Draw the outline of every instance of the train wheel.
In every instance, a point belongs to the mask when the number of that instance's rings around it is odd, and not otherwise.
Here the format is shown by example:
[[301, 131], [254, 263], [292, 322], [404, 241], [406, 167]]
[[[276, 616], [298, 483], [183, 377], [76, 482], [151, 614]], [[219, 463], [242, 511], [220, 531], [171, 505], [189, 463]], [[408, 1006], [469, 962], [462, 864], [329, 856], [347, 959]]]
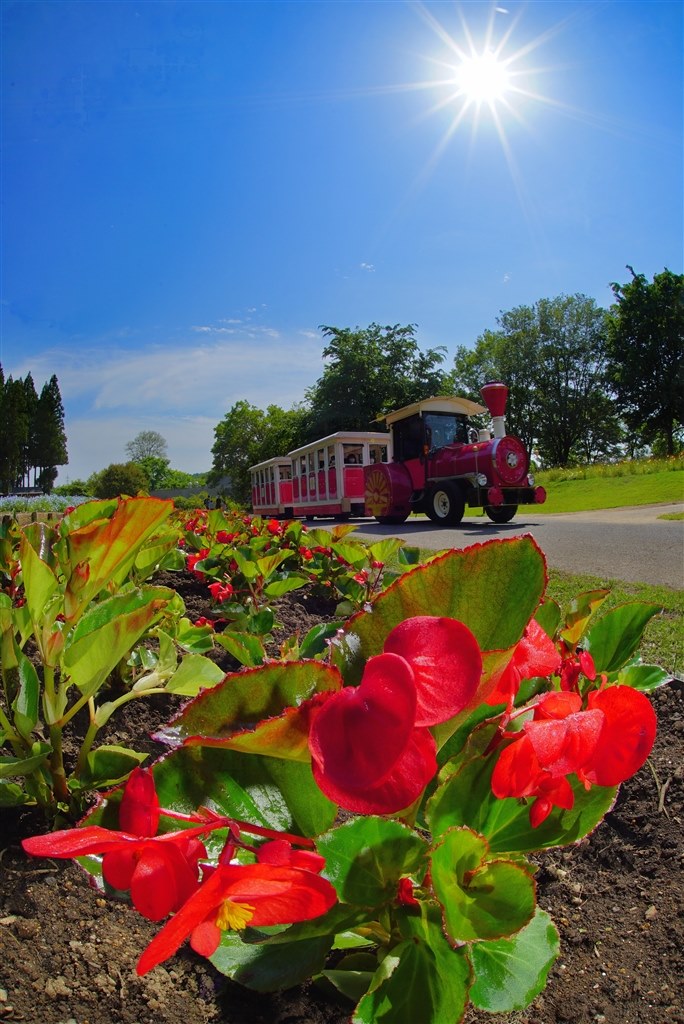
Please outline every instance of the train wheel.
[[490, 518], [491, 521], [497, 524], [505, 524], [511, 521], [518, 511], [518, 505], [510, 505], [496, 506], [486, 505], [485, 508], [486, 515]]
[[428, 497], [428, 516], [433, 522], [443, 525], [456, 525], [461, 522], [465, 509], [465, 500], [462, 492], [458, 485], [447, 483], [436, 487]]
[[408, 517], [409, 513], [401, 513], [403, 514], [375, 516], [377, 522], [383, 525], [399, 525], [405, 522]]

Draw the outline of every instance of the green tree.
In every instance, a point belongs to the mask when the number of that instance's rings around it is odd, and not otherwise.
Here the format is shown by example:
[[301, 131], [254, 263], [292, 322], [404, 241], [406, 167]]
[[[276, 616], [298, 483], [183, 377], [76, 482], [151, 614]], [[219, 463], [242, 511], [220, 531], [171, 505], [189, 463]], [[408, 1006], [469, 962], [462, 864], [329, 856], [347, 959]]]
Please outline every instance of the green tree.
[[165, 480], [169, 472], [170, 463], [168, 459], [150, 455], [139, 459], [133, 459], [131, 460], [140, 466], [146, 476], [148, 490], [154, 490], [168, 486], [165, 482]]
[[606, 361], [606, 313], [589, 297], [578, 294], [540, 300], [532, 307], [520, 306], [498, 317], [499, 330], [483, 332], [472, 352], [462, 347], [457, 350], [455, 361], [455, 390], [464, 390], [474, 399], [481, 384], [490, 379], [502, 379], [509, 387], [510, 394], [507, 412], [507, 429], [519, 437], [530, 451], [535, 447], [545, 464], [562, 466], [591, 454], [593, 458], [604, 457], [613, 449], [619, 434], [618, 418], [610, 403]]
[[163, 436], [157, 432], [152, 430], [146, 430], [138, 433], [135, 438], [127, 443], [125, 447], [130, 461], [139, 462], [147, 458], [167, 459], [167, 443]]
[[0, 406], [0, 436], [2, 440], [0, 447], [0, 486], [3, 492], [11, 492], [21, 485], [25, 470], [25, 460], [29, 437], [29, 421], [26, 402], [26, 390], [21, 379], [14, 381], [11, 374], [3, 384], [2, 393], [2, 402]]
[[28, 424], [28, 434], [24, 453], [23, 466], [24, 486], [31, 486], [30, 469], [34, 469], [33, 485], [37, 483], [36, 469], [40, 461], [40, 455], [38, 429], [39, 419], [39, 401], [32, 375], [29, 371], [23, 382], [25, 398], [25, 405]]
[[610, 311], [608, 343], [610, 375], [622, 417], [629, 428], [644, 443], [663, 448], [671, 456], [678, 447], [678, 436], [681, 431], [684, 402], [684, 275], [673, 273], [666, 268], [649, 283], [643, 274], [636, 274], [632, 267], [628, 267], [633, 279], [625, 284], [612, 283], [611, 287], [616, 300]]
[[229, 480], [231, 496], [235, 501], [248, 504], [250, 499], [250, 467], [269, 458], [285, 454], [303, 442], [303, 428], [306, 412], [299, 406], [287, 411], [275, 405], [271, 405], [264, 411], [243, 400], [235, 403], [215, 429], [215, 442], [212, 448], [213, 462], [208, 478], [209, 485], [218, 486], [225, 477]]
[[365, 430], [371, 428], [383, 414], [429, 396], [444, 393], [448, 377], [439, 367], [445, 357], [444, 347], [421, 351], [415, 338], [416, 325], [382, 327], [374, 323], [365, 329], [356, 329], [322, 326], [321, 330], [328, 341], [322, 353], [326, 363], [322, 376], [305, 394], [310, 409], [307, 431], [309, 441], [339, 430]]
[[67, 441], [64, 424], [64, 411], [57, 376], [53, 375], [43, 387], [38, 400], [36, 415], [35, 448], [35, 465], [40, 471], [37, 482], [49, 493], [57, 475], [57, 467], [68, 464]]
[[124, 464], [112, 464], [90, 478], [87, 483], [88, 489], [96, 498], [110, 498], [122, 495], [133, 496], [148, 489], [147, 479], [143, 470], [137, 462], [129, 462]]

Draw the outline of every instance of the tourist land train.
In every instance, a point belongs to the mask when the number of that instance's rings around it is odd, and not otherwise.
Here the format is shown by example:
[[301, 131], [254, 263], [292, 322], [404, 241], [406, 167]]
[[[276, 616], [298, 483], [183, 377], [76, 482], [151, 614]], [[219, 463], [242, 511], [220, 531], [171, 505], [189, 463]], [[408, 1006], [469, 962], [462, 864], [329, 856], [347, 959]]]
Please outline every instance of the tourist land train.
[[[493, 523], [508, 523], [515, 515], [520, 504], [542, 504], [547, 496], [543, 487], [535, 487], [525, 446], [517, 437], [506, 434], [505, 413], [508, 389], [502, 382], [490, 382], [480, 389], [486, 408], [468, 399], [453, 397], [431, 397], [385, 415], [389, 433], [369, 431], [340, 431], [251, 467], [253, 511], [257, 514], [279, 518], [373, 516], [382, 524], [402, 524], [412, 512], [427, 514], [435, 523], [452, 526], [461, 522], [466, 505], [483, 509]], [[468, 418], [488, 412], [492, 419], [492, 429], [478, 430]]]

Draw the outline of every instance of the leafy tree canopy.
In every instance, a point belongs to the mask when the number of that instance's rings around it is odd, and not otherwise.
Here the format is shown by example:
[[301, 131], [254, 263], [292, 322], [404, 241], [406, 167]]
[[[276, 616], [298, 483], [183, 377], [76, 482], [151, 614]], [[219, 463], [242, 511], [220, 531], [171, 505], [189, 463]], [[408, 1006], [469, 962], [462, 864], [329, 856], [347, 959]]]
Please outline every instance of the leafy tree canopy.
[[273, 456], [285, 454], [303, 442], [303, 430], [306, 413], [300, 406], [287, 411], [275, 405], [271, 405], [264, 411], [242, 400], [235, 403], [215, 429], [215, 442], [212, 448], [213, 464], [207, 482], [216, 487], [226, 477], [230, 482], [231, 496], [237, 501], [248, 503], [250, 499], [250, 467]]
[[616, 300], [610, 311], [608, 341], [609, 370], [622, 416], [629, 427], [642, 442], [665, 450], [670, 456], [677, 450], [684, 403], [684, 275], [673, 273], [666, 268], [649, 283], [643, 274], [638, 274], [628, 265], [632, 280], [625, 284], [613, 283], [611, 287]]
[[123, 464], [111, 464], [100, 472], [91, 477], [88, 482], [89, 491], [97, 498], [112, 498], [120, 495], [135, 496], [141, 492], [146, 492], [148, 488], [147, 478], [141, 466], [133, 461]]
[[161, 434], [152, 430], [145, 430], [138, 433], [135, 438], [127, 443], [125, 447], [130, 460], [134, 462], [140, 462], [147, 458], [166, 459], [167, 455], [167, 442]]
[[439, 368], [445, 357], [445, 347], [440, 347], [421, 352], [415, 337], [416, 328], [413, 324], [382, 327], [373, 322], [367, 329], [322, 326], [321, 330], [328, 341], [322, 353], [326, 363], [322, 376], [305, 394], [310, 408], [307, 429], [307, 439], [312, 440], [339, 430], [366, 430], [372, 428], [383, 414], [429, 396], [443, 393], [450, 388], [449, 377]]
[[606, 363], [606, 313], [589, 297], [577, 294], [540, 300], [533, 306], [519, 306], [498, 317], [499, 331], [485, 331], [478, 339], [474, 349], [458, 348], [455, 359], [455, 390], [477, 399], [480, 386], [489, 379], [500, 379], [509, 386], [507, 429], [520, 437], [528, 449], [536, 448], [546, 465], [566, 465], [578, 460], [591, 461], [610, 455], [620, 437], [619, 423], [609, 397]]

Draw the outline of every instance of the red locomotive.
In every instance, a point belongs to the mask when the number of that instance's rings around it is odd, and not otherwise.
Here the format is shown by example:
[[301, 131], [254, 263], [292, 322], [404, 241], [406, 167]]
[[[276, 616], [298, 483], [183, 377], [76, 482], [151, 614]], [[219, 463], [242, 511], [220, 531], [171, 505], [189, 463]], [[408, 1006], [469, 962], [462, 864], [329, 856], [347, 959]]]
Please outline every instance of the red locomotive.
[[[543, 487], [535, 487], [525, 447], [518, 438], [506, 434], [504, 416], [508, 390], [503, 383], [493, 382], [480, 389], [487, 408], [467, 399], [452, 397], [431, 397], [386, 415], [385, 420], [391, 433], [363, 432], [337, 432], [282, 456], [270, 459], [251, 468], [253, 509], [258, 514], [280, 517], [373, 516], [383, 524], [402, 524], [412, 512], [427, 514], [436, 524], [455, 525], [461, 521], [466, 506], [482, 508], [494, 523], [507, 523], [513, 518], [520, 504], [542, 504], [546, 497]], [[494, 431], [476, 429], [468, 418], [490, 411]]]
[[[404, 522], [411, 512], [425, 513], [436, 523], [455, 525], [461, 521], [466, 506], [482, 508], [494, 523], [507, 523], [514, 517], [520, 504], [542, 504], [547, 495], [542, 487], [534, 487], [534, 479], [529, 473], [529, 459], [524, 446], [518, 438], [506, 434], [504, 418], [508, 389], [503, 383], [493, 382], [482, 387], [481, 394], [488, 409], [463, 398], [429, 398], [387, 415], [385, 419], [392, 436], [392, 462], [365, 468], [365, 500], [367, 513], [382, 523], [397, 524]], [[493, 419], [493, 437], [488, 430], [476, 431], [467, 418], [488, 411]]]

